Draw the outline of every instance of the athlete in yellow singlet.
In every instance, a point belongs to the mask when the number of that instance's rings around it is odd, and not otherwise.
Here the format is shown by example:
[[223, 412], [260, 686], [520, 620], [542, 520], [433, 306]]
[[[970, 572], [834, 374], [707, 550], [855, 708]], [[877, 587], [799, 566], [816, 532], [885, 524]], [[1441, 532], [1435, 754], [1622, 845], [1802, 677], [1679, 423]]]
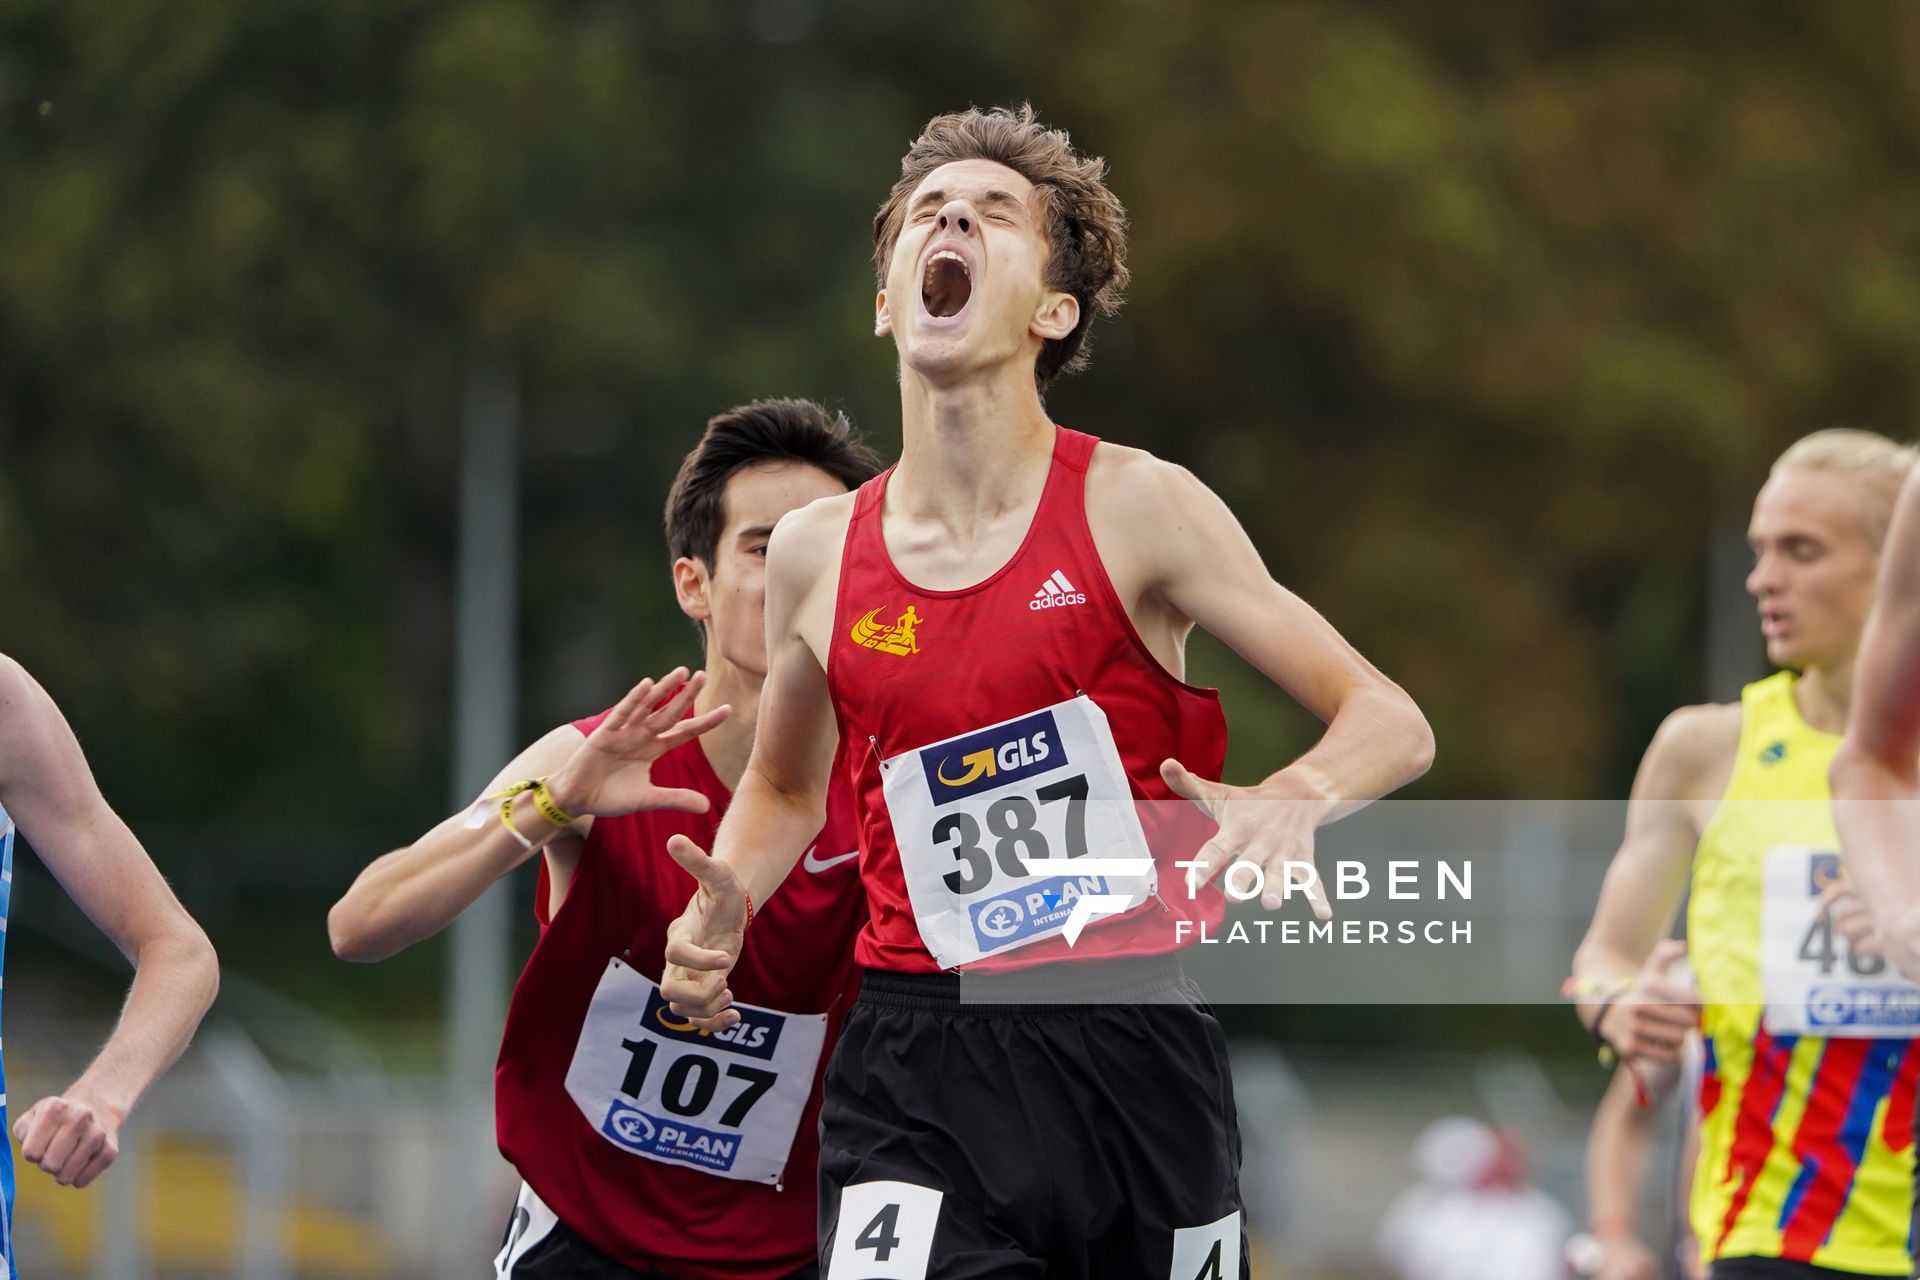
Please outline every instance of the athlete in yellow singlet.
[[[1667, 1076], [1685, 1038], [1697, 1025], [1705, 1041], [1698, 1162], [1692, 1181], [1691, 1226], [1714, 1280], [1908, 1275], [1910, 1266], [1909, 1199], [1914, 1162], [1911, 1119], [1920, 1052], [1910, 1037], [1920, 1021], [1920, 998], [1876, 954], [1852, 948], [1821, 909], [1834, 899], [1840, 874], [1827, 773], [1846, 721], [1853, 668], [1895, 495], [1915, 454], [1869, 432], [1834, 430], [1809, 435], [1781, 456], [1756, 500], [1749, 535], [1756, 559], [1747, 586], [1756, 599], [1770, 661], [1786, 670], [1748, 687], [1738, 704], [1682, 708], [1661, 725], [1635, 780], [1624, 841], [1610, 868], [1592, 925], [1574, 960], [1582, 1020], [1644, 1076]], [[1702, 1002], [1645, 962], [1668, 930], [1690, 881], [1689, 957]]]

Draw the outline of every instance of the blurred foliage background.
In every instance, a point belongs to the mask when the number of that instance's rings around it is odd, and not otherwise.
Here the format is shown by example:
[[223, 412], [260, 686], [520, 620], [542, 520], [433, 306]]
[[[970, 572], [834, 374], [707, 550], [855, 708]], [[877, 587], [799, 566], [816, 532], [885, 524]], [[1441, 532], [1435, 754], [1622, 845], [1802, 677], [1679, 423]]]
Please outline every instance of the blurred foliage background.
[[[889, 456], [899, 447], [892, 346], [871, 336], [870, 220], [912, 135], [937, 110], [1025, 100], [1109, 162], [1133, 218], [1135, 287], [1124, 315], [1096, 332], [1094, 368], [1049, 395], [1057, 419], [1186, 462], [1231, 502], [1274, 568], [1421, 700], [1442, 745], [1424, 797], [1618, 797], [1658, 717], [1701, 696], [1707, 546], [1739, 523], [1772, 455], [1799, 433], [1842, 422], [1910, 436], [1920, 399], [1920, 7], [1894, 0], [1587, 4], [1156, 0], [925, 7], [870, 0], [638, 4], [420, 0], [11, 0], [0, 17], [0, 640], [67, 708], [103, 782], [241, 974], [355, 1019], [437, 1010], [437, 945], [374, 977], [331, 960], [323, 911], [365, 860], [425, 828], [446, 809], [456, 446], [464, 369], [482, 355], [517, 369], [523, 405], [522, 737], [605, 705], [637, 677], [698, 656], [669, 594], [658, 513], [671, 472], [710, 412], [759, 395], [809, 395], [846, 408]], [[1264, 774], [1309, 741], [1316, 726], [1227, 652], [1200, 642], [1194, 671], [1227, 689], [1238, 780]]]

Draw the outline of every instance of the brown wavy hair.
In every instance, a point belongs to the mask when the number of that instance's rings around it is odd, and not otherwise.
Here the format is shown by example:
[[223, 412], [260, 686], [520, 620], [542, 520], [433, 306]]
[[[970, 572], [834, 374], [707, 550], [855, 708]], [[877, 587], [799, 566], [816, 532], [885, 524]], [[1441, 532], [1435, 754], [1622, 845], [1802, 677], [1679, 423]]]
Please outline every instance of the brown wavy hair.
[[1095, 317], [1117, 313], [1127, 281], [1125, 208], [1105, 183], [1106, 160], [1075, 153], [1067, 132], [1040, 125], [1030, 104], [1016, 108], [972, 109], [933, 117], [902, 159], [900, 177], [874, 218], [875, 267], [883, 288], [893, 249], [904, 223], [907, 199], [928, 174], [948, 163], [977, 159], [1003, 164], [1034, 184], [1034, 210], [1051, 251], [1044, 276], [1046, 286], [1072, 295], [1080, 304], [1080, 320], [1066, 337], [1046, 341], [1035, 368], [1036, 383], [1043, 389], [1058, 374], [1084, 369], [1088, 359], [1088, 332]]

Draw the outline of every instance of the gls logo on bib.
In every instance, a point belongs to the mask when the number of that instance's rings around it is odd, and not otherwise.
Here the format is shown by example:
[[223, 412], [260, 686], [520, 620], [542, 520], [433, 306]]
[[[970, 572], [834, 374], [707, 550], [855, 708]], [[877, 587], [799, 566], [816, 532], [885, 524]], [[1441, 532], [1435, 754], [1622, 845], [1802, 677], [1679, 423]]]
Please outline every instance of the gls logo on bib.
[[743, 1016], [740, 1022], [722, 1031], [712, 1032], [698, 1030], [691, 1022], [674, 1012], [656, 989], [650, 997], [644, 1018], [645, 1025], [655, 1033], [666, 1037], [763, 1059], [773, 1059], [786, 1019], [770, 1011], [735, 1008]]
[[936, 807], [1069, 764], [1052, 712], [1048, 710], [993, 728], [946, 742], [920, 752], [929, 791]]

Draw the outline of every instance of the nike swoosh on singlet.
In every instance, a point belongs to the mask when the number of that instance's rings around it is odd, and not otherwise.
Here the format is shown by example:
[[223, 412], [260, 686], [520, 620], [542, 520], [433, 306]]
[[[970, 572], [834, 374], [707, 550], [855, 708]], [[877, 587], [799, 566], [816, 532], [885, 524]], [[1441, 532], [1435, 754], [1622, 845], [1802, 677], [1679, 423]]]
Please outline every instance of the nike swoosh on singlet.
[[803, 856], [803, 865], [809, 873], [818, 873], [857, 857], [859, 853], [858, 849], [842, 855], [824, 859], [815, 856], [815, 846], [810, 845]]

